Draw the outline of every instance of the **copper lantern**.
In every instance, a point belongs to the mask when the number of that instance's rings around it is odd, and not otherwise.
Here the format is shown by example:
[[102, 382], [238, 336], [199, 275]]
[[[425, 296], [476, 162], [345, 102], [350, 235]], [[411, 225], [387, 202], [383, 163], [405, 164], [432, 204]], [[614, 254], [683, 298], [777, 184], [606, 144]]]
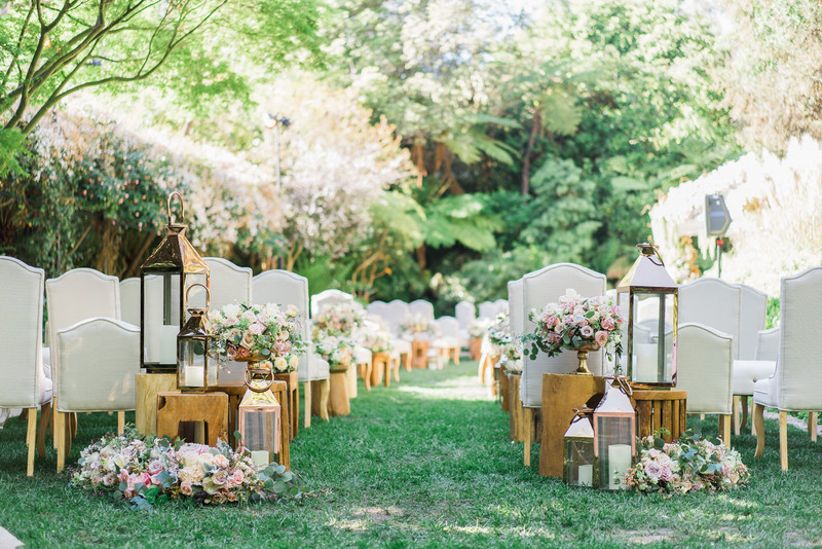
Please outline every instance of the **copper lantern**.
[[238, 408], [239, 424], [239, 431], [243, 446], [249, 451], [256, 466], [262, 468], [273, 462], [275, 454], [280, 454], [280, 440], [282, 427], [281, 420], [281, 407], [275, 395], [269, 390], [262, 392], [248, 390]]
[[622, 314], [627, 315], [627, 321], [624, 325], [627, 342], [624, 366], [631, 383], [639, 387], [669, 388], [676, 385], [677, 326], [678, 318], [678, 286], [672, 279], [653, 245], [645, 243], [637, 245], [641, 253], [629, 271], [617, 286], [617, 298]]
[[[212, 356], [210, 327], [207, 318], [208, 302], [207, 298], [206, 307], [192, 307], [187, 310], [189, 316], [177, 337], [177, 360], [178, 388], [185, 392], [205, 392], [211, 387], [219, 385], [219, 365], [216, 359]], [[186, 293], [199, 286], [208, 293], [207, 287], [197, 284], [188, 287]]]
[[[140, 271], [141, 285], [141, 366], [149, 372], [174, 373], [177, 369], [177, 336], [186, 321], [186, 312], [190, 305], [187, 290], [195, 284], [208, 289], [210, 282], [208, 266], [185, 236], [186, 225], [178, 222], [172, 214], [171, 203], [175, 197], [180, 203], [180, 213], [184, 215], [182, 196], [174, 191], [167, 200], [168, 220], [167, 233], [142, 266]], [[197, 292], [192, 297], [195, 302], [205, 302], [205, 292]]]
[[586, 411], [578, 411], [564, 436], [563, 442], [564, 450], [564, 472], [563, 477], [566, 484], [574, 486], [593, 486], [594, 454], [594, 431], [589, 417]]
[[593, 412], [594, 446], [594, 473], [595, 485], [603, 489], [617, 490], [625, 487], [623, 480], [626, 472], [631, 467], [636, 450], [636, 413], [631, 400], [631, 389], [625, 378], [619, 378], [612, 383], [606, 383], [606, 392]]

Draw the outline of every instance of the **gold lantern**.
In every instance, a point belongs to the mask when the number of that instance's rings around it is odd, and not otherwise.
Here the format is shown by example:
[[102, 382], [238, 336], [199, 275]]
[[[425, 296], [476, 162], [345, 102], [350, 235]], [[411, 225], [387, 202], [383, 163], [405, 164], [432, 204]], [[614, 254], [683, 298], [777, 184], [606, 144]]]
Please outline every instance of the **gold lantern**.
[[239, 406], [238, 412], [239, 420], [239, 430], [243, 446], [250, 451], [252, 459], [257, 466], [262, 468], [273, 462], [275, 454], [279, 454], [281, 431], [283, 427], [281, 423], [281, 407], [275, 395], [269, 390], [262, 392], [248, 390]]
[[219, 385], [219, 363], [211, 355], [211, 336], [207, 316], [207, 312], [210, 295], [208, 288], [200, 284], [193, 284], [186, 290], [186, 294], [196, 287], [202, 288], [206, 294], [206, 307], [192, 307], [187, 310], [189, 317], [177, 337], [177, 356], [178, 388], [185, 392], [205, 392], [211, 387]]
[[564, 480], [566, 484], [574, 486], [593, 486], [594, 456], [594, 431], [588, 414], [594, 410], [587, 408], [575, 410], [576, 414], [564, 436]]
[[[167, 233], [142, 266], [140, 271], [141, 283], [141, 366], [149, 372], [175, 372], [177, 368], [177, 336], [183, 327], [186, 311], [189, 307], [187, 289], [196, 284], [208, 289], [210, 282], [208, 266], [185, 236], [186, 225], [178, 222], [172, 214], [171, 201], [176, 198], [180, 204], [180, 215], [184, 215], [183, 197], [176, 191], [168, 197], [167, 204], [168, 222]], [[195, 300], [202, 300], [205, 296], [195, 295]]]
[[677, 324], [678, 320], [678, 287], [667, 271], [655, 247], [646, 243], [637, 245], [641, 253], [629, 271], [617, 286], [618, 305], [627, 318], [625, 329], [627, 333], [627, 350], [625, 361], [627, 376], [636, 387], [670, 388], [676, 385]]
[[600, 488], [613, 490], [625, 488], [623, 477], [631, 466], [636, 450], [636, 414], [630, 397], [632, 390], [625, 377], [619, 377], [612, 383], [606, 383], [606, 391], [593, 413], [594, 435], [594, 469], [595, 485]]

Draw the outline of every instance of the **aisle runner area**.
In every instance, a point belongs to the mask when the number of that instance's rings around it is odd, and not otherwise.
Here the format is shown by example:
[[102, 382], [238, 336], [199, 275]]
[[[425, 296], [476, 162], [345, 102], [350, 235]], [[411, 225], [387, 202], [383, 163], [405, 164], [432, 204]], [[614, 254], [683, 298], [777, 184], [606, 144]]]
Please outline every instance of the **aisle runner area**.
[[[69, 547], [94, 545], [261, 547], [280, 545], [315, 547], [374, 546], [590, 546], [647, 543], [706, 545], [715, 542], [751, 543], [766, 536], [766, 545], [813, 544], [822, 542], [822, 524], [818, 519], [820, 489], [817, 481], [820, 451], [806, 440], [808, 436], [791, 429], [791, 471], [783, 477], [778, 466], [776, 424], [769, 422], [765, 461], [753, 461], [754, 438], [747, 434], [734, 439], [753, 472], [753, 484], [749, 490], [716, 497], [691, 496], [673, 499], [570, 489], [557, 480], [543, 478], [522, 466], [522, 445], [508, 442], [508, 417], [478, 384], [475, 361], [437, 371], [401, 371], [401, 383], [366, 391], [360, 383], [359, 397], [352, 401], [352, 415], [325, 422], [317, 420], [294, 441], [292, 452], [293, 467], [303, 476], [310, 494], [302, 504], [212, 508], [183, 504], [160, 505], [151, 513], [132, 511], [121, 504], [68, 488], [66, 475], [55, 475], [53, 449], [46, 460], [39, 463], [34, 479], [25, 478], [25, 422], [13, 418], [0, 433], [0, 523], [29, 547]], [[90, 439], [116, 427], [116, 416], [83, 414], [69, 464], [75, 463], [79, 451]], [[701, 423], [707, 435], [716, 436], [716, 418]]]

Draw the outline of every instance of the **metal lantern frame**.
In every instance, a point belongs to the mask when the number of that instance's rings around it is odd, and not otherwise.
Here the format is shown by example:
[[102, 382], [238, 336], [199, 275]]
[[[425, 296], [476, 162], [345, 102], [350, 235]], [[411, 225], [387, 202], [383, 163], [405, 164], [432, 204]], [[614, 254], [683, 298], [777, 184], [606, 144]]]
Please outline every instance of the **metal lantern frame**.
[[[636, 245], [641, 253], [629, 271], [617, 286], [617, 303], [620, 308], [626, 298], [628, 312], [627, 325], [626, 366], [627, 377], [635, 387], [663, 389], [675, 387], [677, 374], [678, 318], [679, 299], [678, 294], [678, 286], [668, 273], [656, 247], [647, 243]], [[657, 381], [634, 380], [638, 368], [634, 361], [634, 334], [637, 321], [636, 296], [658, 296], [659, 306], [657, 333]], [[667, 356], [665, 319], [668, 295], [672, 298], [671, 355], [671, 373], [670, 380], [666, 380], [665, 369]]]
[[[190, 278], [198, 277], [194, 283], [203, 285], [206, 289], [210, 289], [210, 272], [207, 264], [186, 237], [185, 232], [188, 226], [179, 222], [172, 213], [172, 201], [176, 198], [180, 205], [180, 218], [184, 217], [185, 207], [181, 193], [175, 191], [168, 196], [167, 203], [168, 226], [166, 235], [140, 268], [140, 365], [150, 373], [174, 373], [177, 368], [176, 359], [173, 363], [162, 361], [162, 357], [151, 357], [158, 360], [147, 360], [146, 315], [146, 301], [148, 296], [146, 291], [147, 277], [156, 276], [163, 276], [162, 312], [163, 324], [153, 329], [159, 329], [163, 326], [176, 326], [175, 334], [182, 330], [186, 320], [185, 314], [188, 308], [187, 288], [192, 285]], [[179, 323], [169, 323], [173, 316], [174, 308], [178, 314]], [[179, 288], [174, 289], [172, 279], [175, 275], [179, 277]], [[172, 296], [175, 289], [179, 296], [179, 301], [175, 306]]]
[[[206, 292], [206, 304], [205, 308], [193, 307], [188, 309], [189, 316], [177, 337], [177, 387], [184, 392], [206, 392], [215, 386], [219, 386], [219, 362], [210, 357], [212, 337], [207, 319], [207, 314], [210, 302], [210, 290], [204, 285], [198, 283], [189, 286], [186, 291], [187, 295], [194, 287], [202, 287]], [[201, 385], [190, 384], [187, 369], [192, 366], [187, 363], [184, 344], [194, 342], [202, 343], [203, 348], [203, 377]], [[209, 384], [209, 377], [211, 361], [214, 361], [215, 375], [213, 384]]]
[[[610, 429], [610, 425], [601, 424], [600, 420], [613, 420], [628, 419], [630, 426], [627, 432], [618, 434], [621, 441], [619, 445], [630, 445], [630, 467], [636, 454], [636, 436], [637, 430], [636, 411], [631, 400], [632, 390], [625, 377], [618, 377], [611, 383], [606, 383], [606, 389], [605, 393], [593, 412], [592, 417], [594, 436], [593, 440], [594, 446], [594, 486], [604, 489], [618, 489], [611, 487], [609, 470], [610, 462], [609, 448], [615, 445], [606, 443], [602, 449], [604, 439], [613, 433], [603, 431], [603, 427]], [[603, 449], [606, 455], [603, 457]]]
[[[594, 483], [594, 471], [596, 464], [593, 426], [589, 414], [594, 411], [589, 408], [575, 410], [576, 413], [563, 438], [563, 453], [564, 457], [563, 470], [563, 479], [566, 484], [574, 486], [583, 486], [592, 487]], [[579, 466], [591, 466], [591, 475], [588, 483], [581, 483]]]

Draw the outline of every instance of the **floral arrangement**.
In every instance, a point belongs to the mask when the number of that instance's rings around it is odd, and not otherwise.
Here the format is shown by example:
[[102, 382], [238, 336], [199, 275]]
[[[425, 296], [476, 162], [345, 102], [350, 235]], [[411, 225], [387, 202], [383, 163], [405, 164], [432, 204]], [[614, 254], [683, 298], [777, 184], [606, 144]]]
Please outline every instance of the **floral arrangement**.
[[436, 335], [437, 330], [435, 325], [426, 317], [420, 314], [414, 314], [409, 316], [402, 322], [401, 327], [403, 333], [412, 336], [423, 336], [425, 335], [432, 336]]
[[504, 312], [498, 314], [487, 330], [489, 342], [496, 347], [501, 354], [503, 348], [511, 344], [513, 340], [510, 328], [510, 318], [508, 313]]
[[313, 320], [313, 328], [315, 332], [321, 332], [330, 336], [337, 336], [352, 337], [355, 331], [363, 326], [365, 318], [362, 308], [352, 303], [343, 303], [327, 307]]
[[522, 352], [521, 347], [518, 341], [514, 341], [501, 349], [500, 362], [506, 373], [522, 373], [523, 366], [522, 361]]
[[750, 474], [737, 451], [726, 447], [722, 444], [716, 444], [686, 431], [676, 443], [665, 443], [663, 439], [656, 436], [649, 436], [642, 439], [639, 456], [635, 465], [626, 472], [625, 483], [630, 489], [642, 492], [657, 492], [671, 494], [681, 494], [704, 490], [716, 492], [727, 491], [746, 484], [749, 480]]
[[365, 331], [361, 334], [360, 343], [363, 347], [370, 349], [374, 353], [391, 353], [394, 347], [391, 333], [378, 327], [377, 329], [372, 331]]
[[216, 447], [170, 440], [164, 437], [143, 437], [131, 428], [122, 435], [107, 435], [82, 450], [78, 464], [79, 468], [72, 475], [71, 485], [97, 493], [107, 493], [122, 497], [138, 508], [150, 508], [153, 504], [173, 499], [189, 498], [204, 504], [220, 504], [232, 502], [271, 501], [286, 497], [298, 498], [302, 497], [299, 478], [275, 462], [259, 469], [255, 466], [248, 451], [242, 448], [237, 451], [221, 440]]
[[487, 319], [474, 319], [469, 326], [468, 333], [470, 338], [480, 338], [484, 337], [489, 326], [489, 323]]
[[329, 364], [331, 370], [340, 370], [347, 369], [352, 362], [355, 346], [352, 340], [348, 337], [327, 335], [323, 332], [315, 332], [314, 336], [315, 348], [316, 353], [326, 360]]
[[275, 304], [270, 303], [265, 305], [233, 304], [227, 305], [218, 310], [209, 311], [208, 320], [216, 353], [232, 360], [245, 361], [270, 361], [276, 372], [286, 372], [295, 370], [299, 364], [299, 357], [304, 353], [306, 346], [299, 321], [297, 307], [291, 306], [284, 310]]
[[598, 349], [605, 346], [609, 358], [612, 358], [611, 345], [617, 356], [622, 355], [622, 348], [620, 326], [623, 322], [618, 308], [612, 298], [604, 296], [584, 298], [571, 289], [567, 289], [565, 295], [559, 298], [559, 303], [549, 303], [541, 311], [531, 310], [528, 317], [535, 325], [534, 331], [523, 336], [523, 349], [528, 352], [530, 358], [535, 359], [540, 350], [550, 356], [556, 356], [564, 349], [577, 351], [585, 347]]

